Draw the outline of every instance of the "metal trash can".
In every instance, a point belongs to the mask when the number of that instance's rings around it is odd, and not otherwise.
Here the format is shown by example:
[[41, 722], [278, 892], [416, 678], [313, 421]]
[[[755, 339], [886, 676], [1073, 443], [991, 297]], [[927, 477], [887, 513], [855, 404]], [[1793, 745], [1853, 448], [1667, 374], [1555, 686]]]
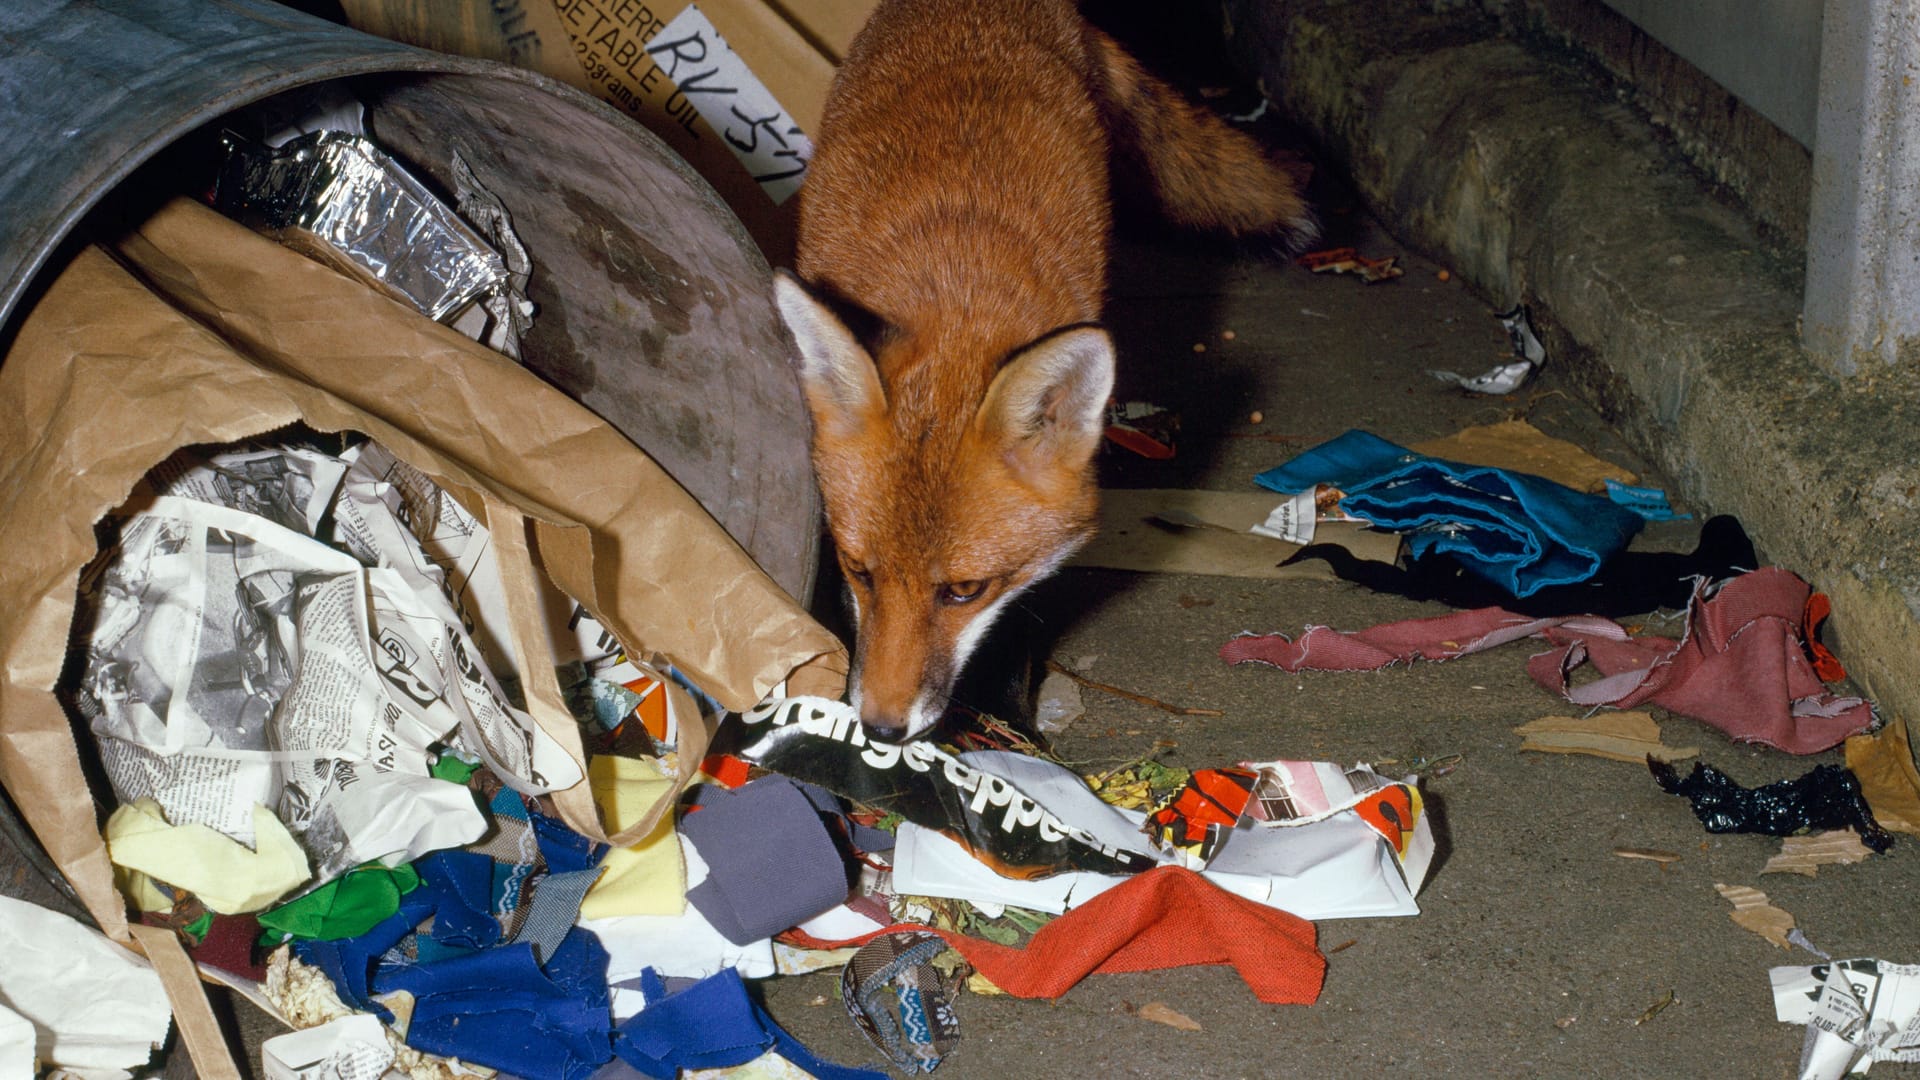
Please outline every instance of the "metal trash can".
[[[497, 64], [437, 54], [376, 38], [263, 0], [15, 0], [0, 3], [0, 136], [9, 151], [0, 166], [0, 357], [37, 297], [77, 249], [179, 189], [182, 161], [214, 146], [222, 116], [314, 83], [339, 82], [365, 103], [368, 134], [415, 175], [449, 196], [451, 151], [458, 149], [482, 184], [504, 202], [534, 265], [527, 294], [539, 310], [522, 345], [524, 363], [614, 425], [650, 454], [803, 606], [810, 596], [818, 553], [819, 508], [806, 453], [809, 424], [791, 368], [789, 344], [769, 301], [767, 264], [727, 207], [664, 143], [608, 106], [542, 76]], [[0, 890], [86, 917], [9, 801], [0, 800]], [[186, 1053], [172, 1053], [166, 1075], [192, 1076]], [[241, 1022], [249, 1048], [269, 1031]], [[44, 882], [15, 870], [23, 863], [37, 867]]]
[[808, 422], [790, 366], [788, 343], [767, 295], [767, 264], [725, 204], [663, 142], [611, 108], [551, 79], [503, 65], [438, 54], [373, 37], [263, 0], [71, 0], [0, 5], [0, 137], [10, 152], [0, 167], [0, 351], [34, 298], [36, 280], [105, 223], [154, 197], [170, 178], [169, 157], [217, 132], [221, 117], [285, 91], [338, 80], [366, 104], [369, 135], [418, 177], [449, 195], [451, 151], [458, 149], [483, 185], [503, 200], [535, 266], [528, 294], [539, 310], [523, 348], [525, 364], [603, 417], [650, 454], [799, 602], [808, 602], [818, 553], [819, 509], [807, 459]]

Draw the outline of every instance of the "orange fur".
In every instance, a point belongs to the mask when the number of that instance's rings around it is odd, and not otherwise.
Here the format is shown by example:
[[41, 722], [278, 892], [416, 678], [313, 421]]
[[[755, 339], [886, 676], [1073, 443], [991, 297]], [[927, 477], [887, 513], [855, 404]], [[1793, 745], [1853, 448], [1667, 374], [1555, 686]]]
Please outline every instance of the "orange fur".
[[1106, 284], [1110, 221], [1109, 154], [1115, 141], [1141, 158], [1157, 194], [1175, 220], [1240, 234], [1305, 230], [1312, 222], [1294, 181], [1250, 139], [1181, 99], [1085, 22], [1068, 0], [885, 0], [855, 41], [830, 94], [800, 205], [797, 272], [776, 282], [776, 300], [800, 347], [802, 381], [814, 419], [813, 457], [831, 530], [848, 573], [858, 626], [854, 696], [868, 728], [882, 736], [917, 735], [936, 720], [971, 645], [1006, 600], [1052, 570], [1091, 536], [1097, 507], [1091, 468], [1113, 375], [1112, 346], [1098, 326]]

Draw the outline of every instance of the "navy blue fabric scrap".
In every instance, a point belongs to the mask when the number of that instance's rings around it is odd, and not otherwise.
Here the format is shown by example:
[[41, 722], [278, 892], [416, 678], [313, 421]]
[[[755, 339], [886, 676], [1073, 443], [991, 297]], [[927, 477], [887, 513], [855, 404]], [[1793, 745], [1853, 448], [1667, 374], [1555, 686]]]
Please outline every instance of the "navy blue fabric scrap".
[[593, 868], [606, 853], [606, 845], [595, 843], [568, 828], [557, 819], [529, 810], [528, 817], [533, 828], [539, 849], [551, 873], [564, 873]]
[[1310, 491], [1323, 482], [1343, 491], [1340, 509], [1383, 528], [1407, 534], [1411, 557], [1418, 559], [1434, 553], [1448, 555], [1513, 596], [1524, 598], [1543, 588], [1586, 580], [1625, 545], [1643, 524], [1643, 518], [1609, 501], [1530, 474], [1455, 463], [1420, 455], [1362, 430], [1351, 430], [1253, 478], [1260, 485], [1287, 495]]
[[708, 879], [688, 891], [688, 900], [728, 941], [743, 945], [762, 940], [845, 902], [850, 888], [847, 864], [807, 796], [787, 778], [770, 773], [723, 796], [707, 795], [699, 811], [684, 816], [679, 829], [709, 867]]
[[650, 968], [643, 971], [642, 984], [647, 1006], [614, 1030], [613, 1047], [619, 1058], [646, 1076], [662, 1080], [672, 1080], [681, 1070], [720, 1068], [744, 1064], [772, 1050], [820, 1080], [886, 1080], [886, 1073], [837, 1065], [817, 1058], [753, 1002], [736, 970], [729, 968], [671, 995], [660, 977]]

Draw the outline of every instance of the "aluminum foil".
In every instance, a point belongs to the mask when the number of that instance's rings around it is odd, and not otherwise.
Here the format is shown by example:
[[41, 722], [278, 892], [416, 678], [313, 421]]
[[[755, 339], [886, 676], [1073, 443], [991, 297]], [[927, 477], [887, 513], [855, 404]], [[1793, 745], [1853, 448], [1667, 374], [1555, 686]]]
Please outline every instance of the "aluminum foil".
[[229, 133], [223, 138], [228, 152], [214, 192], [216, 205], [225, 213], [325, 258], [328, 252], [312, 250], [311, 241], [318, 241], [375, 284], [406, 299], [437, 322], [459, 311], [478, 296], [507, 282], [509, 272], [502, 258], [435, 195], [365, 137], [338, 131], [319, 131], [295, 138], [273, 149]]

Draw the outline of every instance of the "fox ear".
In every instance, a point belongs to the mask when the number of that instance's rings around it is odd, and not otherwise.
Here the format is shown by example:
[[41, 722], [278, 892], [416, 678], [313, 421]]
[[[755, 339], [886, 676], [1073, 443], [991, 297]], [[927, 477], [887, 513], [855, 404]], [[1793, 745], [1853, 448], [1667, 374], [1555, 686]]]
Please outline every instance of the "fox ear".
[[885, 400], [873, 359], [846, 324], [831, 308], [786, 270], [775, 271], [774, 290], [777, 309], [797, 344], [800, 357], [799, 374], [817, 429], [847, 434], [885, 411]]
[[1017, 352], [997, 373], [978, 414], [981, 423], [1007, 438], [1016, 452], [1031, 465], [1078, 471], [1092, 456], [1104, 431], [1106, 409], [1114, 381], [1115, 361], [1111, 342], [1105, 330], [1090, 326], [1076, 326], [1057, 331]]

